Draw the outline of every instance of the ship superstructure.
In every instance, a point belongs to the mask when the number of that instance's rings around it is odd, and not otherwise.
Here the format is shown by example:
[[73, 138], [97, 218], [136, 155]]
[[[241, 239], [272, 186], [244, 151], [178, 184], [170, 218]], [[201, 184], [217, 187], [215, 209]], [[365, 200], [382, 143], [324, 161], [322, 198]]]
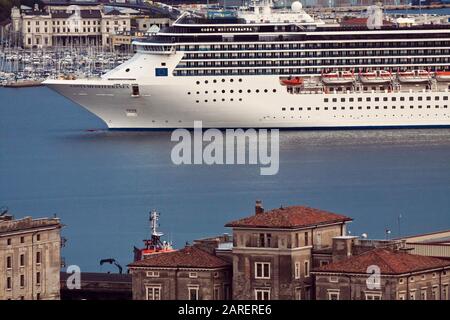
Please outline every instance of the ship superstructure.
[[439, 126], [450, 125], [449, 97], [450, 79], [450, 24], [401, 26], [371, 19], [363, 26], [330, 25], [307, 14], [299, 2], [294, 2], [290, 10], [274, 11], [268, 1], [230, 16], [204, 18], [185, 13], [171, 26], [161, 30], [146, 40], [134, 42], [138, 52], [133, 58], [98, 79], [48, 80], [45, 84], [84, 107], [105, 121], [109, 128], [190, 128], [195, 121], [202, 121], [204, 127], [226, 128], [231, 127], [263, 127], [286, 128], [331, 127]]

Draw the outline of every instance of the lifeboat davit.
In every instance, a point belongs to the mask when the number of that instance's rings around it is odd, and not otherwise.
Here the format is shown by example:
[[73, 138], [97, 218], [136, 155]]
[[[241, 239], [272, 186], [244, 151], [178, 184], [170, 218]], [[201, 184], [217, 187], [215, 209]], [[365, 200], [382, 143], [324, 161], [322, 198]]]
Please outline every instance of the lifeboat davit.
[[450, 82], [450, 71], [437, 71], [435, 74], [436, 79], [437, 81], [441, 81]]
[[354, 74], [348, 71], [337, 71], [339, 72], [335, 72], [324, 74], [323, 74], [321, 79], [323, 83], [331, 85], [347, 84], [355, 81], [355, 77]]
[[392, 73], [387, 71], [381, 70], [377, 70], [379, 71], [368, 72], [364, 72], [359, 74], [360, 81], [364, 83], [376, 84], [381, 83], [387, 83], [392, 81], [393, 79]]
[[431, 78], [431, 73], [425, 70], [414, 70], [412, 71], [407, 71], [399, 72], [397, 73], [398, 79], [400, 82], [407, 83], [417, 83], [428, 82]]
[[289, 78], [280, 80], [282, 85], [289, 86], [298, 86], [303, 84], [303, 79], [299, 77], [292, 77], [294, 78], [289, 77]]

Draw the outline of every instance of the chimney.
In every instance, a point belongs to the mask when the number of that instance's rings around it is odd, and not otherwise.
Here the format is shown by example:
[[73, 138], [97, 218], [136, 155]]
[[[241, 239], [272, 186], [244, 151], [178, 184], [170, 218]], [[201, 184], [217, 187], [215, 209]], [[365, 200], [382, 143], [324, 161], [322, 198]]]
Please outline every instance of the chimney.
[[261, 214], [264, 213], [264, 209], [262, 205], [262, 201], [260, 200], [256, 200], [255, 209], [255, 215]]

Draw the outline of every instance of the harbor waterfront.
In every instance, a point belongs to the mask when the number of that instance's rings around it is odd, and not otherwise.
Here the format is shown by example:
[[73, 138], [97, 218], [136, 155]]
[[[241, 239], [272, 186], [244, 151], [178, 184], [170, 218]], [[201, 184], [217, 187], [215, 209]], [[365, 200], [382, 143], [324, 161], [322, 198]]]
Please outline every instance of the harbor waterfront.
[[68, 240], [62, 253], [67, 265], [76, 264], [84, 271], [105, 271], [113, 267], [99, 266], [99, 259], [114, 258], [124, 265], [132, 260], [132, 244], [139, 246], [148, 232], [147, 215], [150, 208], [157, 208], [163, 218], [161, 226], [176, 248], [182, 248], [186, 241], [228, 231], [222, 227], [227, 222], [241, 217], [251, 210], [251, 202], [262, 197], [267, 208], [301, 204], [345, 214], [355, 219], [347, 228], [354, 236], [366, 233], [372, 238], [386, 238], [386, 229], [391, 230], [390, 237], [445, 229], [449, 228], [450, 188], [450, 129], [356, 130], [280, 131], [280, 170], [276, 176], [260, 176], [258, 166], [247, 165], [233, 166], [184, 165], [176, 166], [171, 162], [170, 153], [174, 143], [170, 141], [171, 131], [108, 131], [103, 123], [93, 115], [46, 88], [41, 87], [21, 89], [0, 88], [0, 206], [7, 206], [18, 219], [20, 215], [47, 216], [55, 213], [67, 227], [61, 232]]

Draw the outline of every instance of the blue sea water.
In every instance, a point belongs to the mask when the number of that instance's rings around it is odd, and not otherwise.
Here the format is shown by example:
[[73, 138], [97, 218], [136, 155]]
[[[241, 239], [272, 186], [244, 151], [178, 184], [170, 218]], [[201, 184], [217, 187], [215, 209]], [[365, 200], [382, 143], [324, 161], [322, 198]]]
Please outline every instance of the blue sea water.
[[372, 238], [384, 238], [386, 228], [391, 229], [393, 238], [399, 234], [397, 218], [402, 215], [400, 232], [406, 235], [450, 228], [450, 129], [392, 130], [287, 131], [280, 132], [280, 172], [274, 176], [259, 176], [259, 167], [250, 165], [220, 166], [175, 166], [170, 159], [170, 152], [174, 143], [170, 141], [170, 132], [158, 131], [108, 131], [102, 122], [80, 107], [43, 87], [22, 89], [0, 89], [0, 206], [8, 206], [13, 214], [18, 218], [28, 215], [35, 217], [58, 215], [66, 226], [62, 234], [69, 240], [63, 252], [67, 265], [77, 264], [85, 271], [115, 271], [111, 266], [99, 267], [99, 259], [113, 257], [123, 265], [131, 262], [133, 245], [141, 246], [142, 240], [148, 236], [148, 212], [154, 207], [161, 212], [161, 228], [178, 247], [196, 238], [210, 236], [230, 231], [223, 227], [226, 222], [253, 214], [255, 199], [262, 199], [265, 208], [301, 204], [337, 212], [354, 218], [348, 229], [355, 235], [365, 232]]

